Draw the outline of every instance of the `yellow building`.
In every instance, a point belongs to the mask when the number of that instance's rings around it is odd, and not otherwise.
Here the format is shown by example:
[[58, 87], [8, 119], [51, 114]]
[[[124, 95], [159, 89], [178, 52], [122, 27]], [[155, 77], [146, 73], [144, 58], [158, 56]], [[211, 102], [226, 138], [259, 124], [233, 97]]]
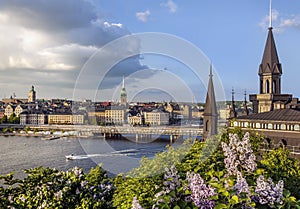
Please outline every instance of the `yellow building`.
[[48, 124], [63, 124], [67, 125], [69, 124], [80, 125], [84, 123], [84, 115], [74, 114], [52, 114], [48, 115]]
[[169, 123], [169, 113], [155, 110], [156, 111], [148, 112], [144, 112], [145, 124], [154, 125], [168, 125]]
[[142, 125], [142, 118], [140, 114], [133, 116], [129, 116], [128, 119], [128, 123], [132, 125]]
[[18, 117], [19, 117], [21, 113], [27, 109], [25, 106], [21, 105], [17, 105], [17, 106], [14, 111], [15, 115]]
[[110, 110], [105, 110], [105, 123], [116, 124], [122, 124], [126, 121], [124, 119], [125, 117], [125, 113], [123, 109], [108, 109]]
[[13, 114], [16, 107], [13, 105], [7, 105], [5, 109], [5, 111], [4, 115], [8, 117], [6, 118], [8, 118]]
[[90, 120], [91, 122], [93, 118], [95, 118], [98, 124], [99, 123], [104, 123], [105, 121], [105, 110], [101, 111], [89, 111], [88, 113], [88, 117]]

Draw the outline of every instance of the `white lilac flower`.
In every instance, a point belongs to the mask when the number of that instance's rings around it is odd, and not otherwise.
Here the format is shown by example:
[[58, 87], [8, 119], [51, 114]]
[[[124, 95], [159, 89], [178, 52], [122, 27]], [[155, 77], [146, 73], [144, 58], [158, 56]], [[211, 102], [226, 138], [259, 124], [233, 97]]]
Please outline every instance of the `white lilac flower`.
[[132, 209], [143, 209], [143, 208], [140, 204], [137, 198], [135, 196], [133, 199], [132, 205]]
[[62, 198], [63, 194], [62, 190], [61, 190], [56, 193], [54, 193], [54, 195], [56, 198], [58, 200]]
[[268, 204], [271, 208], [276, 203], [282, 204], [283, 193], [283, 189], [284, 185], [283, 181], [281, 180], [275, 185], [271, 178], [269, 178], [266, 182], [262, 175], [260, 175], [257, 180], [256, 183], [257, 183], [255, 191], [256, 195], [255, 194], [254, 200], [258, 202], [263, 205], [266, 204]]
[[72, 169], [72, 170], [75, 175], [76, 176], [77, 176], [81, 177], [82, 175], [82, 169], [81, 169], [76, 166]]
[[241, 141], [237, 135], [238, 134], [229, 134], [229, 138], [230, 140], [229, 144], [222, 142], [222, 147], [225, 157], [224, 161], [226, 169], [229, 175], [234, 175], [236, 176], [239, 170], [239, 168], [242, 169], [246, 170], [247, 172], [251, 173], [255, 170], [257, 166], [255, 161], [256, 159], [255, 155], [254, 155], [250, 145], [249, 133], [247, 132], [244, 136], [242, 140]]
[[187, 175], [187, 179], [189, 184], [189, 187], [192, 193], [191, 195], [191, 199], [197, 207], [204, 209], [209, 209], [214, 208], [214, 202], [213, 200], [209, 200], [209, 198], [215, 195], [215, 191], [214, 190], [210, 185], [206, 185], [204, 180], [203, 180], [199, 174], [193, 173], [189, 173], [188, 171]]
[[83, 186], [87, 185], [88, 181], [84, 180], [85, 181], [81, 181], [81, 187], [85, 187]]
[[19, 199], [23, 202], [25, 202], [26, 201], [26, 197], [25, 199], [24, 195], [20, 196]]

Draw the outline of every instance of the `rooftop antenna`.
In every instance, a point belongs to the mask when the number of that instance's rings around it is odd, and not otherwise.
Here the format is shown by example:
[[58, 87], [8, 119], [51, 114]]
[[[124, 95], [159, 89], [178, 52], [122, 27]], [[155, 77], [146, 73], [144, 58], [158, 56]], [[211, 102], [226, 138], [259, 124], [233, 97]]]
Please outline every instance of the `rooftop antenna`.
[[270, 12], [269, 16], [270, 20], [269, 24], [269, 28], [272, 29], [272, 0], [270, 0], [270, 11], [268, 12]]

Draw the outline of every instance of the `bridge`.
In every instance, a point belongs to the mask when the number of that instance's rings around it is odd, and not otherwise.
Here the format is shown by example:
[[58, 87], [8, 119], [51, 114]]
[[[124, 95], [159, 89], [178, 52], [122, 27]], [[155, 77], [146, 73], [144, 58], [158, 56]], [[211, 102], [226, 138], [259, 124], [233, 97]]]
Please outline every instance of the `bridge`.
[[34, 125], [29, 127], [33, 129], [44, 130], [59, 130], [72, 131], [76, 131], [78, 136], [82, 137], [86, 136], [86, 137], [90, 136], [99, 135], [103, 136], [105, 138], [119, 138], [126, 135], [134, 135], [137, 142], [142, 138], [150, 138], [154, 136], [161, 135], [165, 135], [169, 136], [170, 142], [171, 144], [175, 140], [180, 136], [184, 136], [194, 138], [201, 136], [203, 132], [201, 128], [197, 127], [183, 126], [155, 126], [149, 127], [135, 126], [135, 127], [127, 125], [121, 126], [106, 126], [84, 125]]
[[155, 136], [160, 135], [168, 135], [170, 139], [170, 144], [180, 136], [185, 136], [190, 138], [192, 137], [196, 138], [198, 136], [202, 136], [202, 129], [194, 127], [169, 126], [145, 127], [120, 126], [104, 126], [90, 127], [90, 126], [85, 128], [81, 127], [80, 127], [79, 131], [77, 128], [78, 134], [80, 136], [87, 136], [93, 134], [93, 135], [97, 135], [101, 134], [105, 138], [117, 138], [126, 135], [135, 135], [136, 141], [137, 142], [142, 138], [150, 138], [155, 135]]

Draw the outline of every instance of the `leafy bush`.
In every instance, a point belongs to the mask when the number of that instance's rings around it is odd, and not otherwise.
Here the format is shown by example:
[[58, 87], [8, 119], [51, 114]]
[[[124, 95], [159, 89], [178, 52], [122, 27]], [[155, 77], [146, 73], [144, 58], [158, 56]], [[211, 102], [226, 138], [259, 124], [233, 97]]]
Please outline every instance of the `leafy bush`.
[[[102, 171], [101, 167], [98, 167], [92, 170], [90, 174], [86, 175], [83, 174], [81, 169], [75, 167], [72, 169], [65, 172], [54, 169], [38, 167], [40, 168], [29, 169], [24, 171], [29, 175], [23, 180], [13, 179], [13, 174], [9, 174], [6, 176], [0, 176], [6, 186], [0, 188], [0, 207], [3, 208], [78, 208], [112, 208], [111, 199], [112, 201], [112, 195], [114, 188], [112, 183], [106, 176], [105, 172]], [[95, 173], [102, 174], [91, 182], [88, 181]]]

